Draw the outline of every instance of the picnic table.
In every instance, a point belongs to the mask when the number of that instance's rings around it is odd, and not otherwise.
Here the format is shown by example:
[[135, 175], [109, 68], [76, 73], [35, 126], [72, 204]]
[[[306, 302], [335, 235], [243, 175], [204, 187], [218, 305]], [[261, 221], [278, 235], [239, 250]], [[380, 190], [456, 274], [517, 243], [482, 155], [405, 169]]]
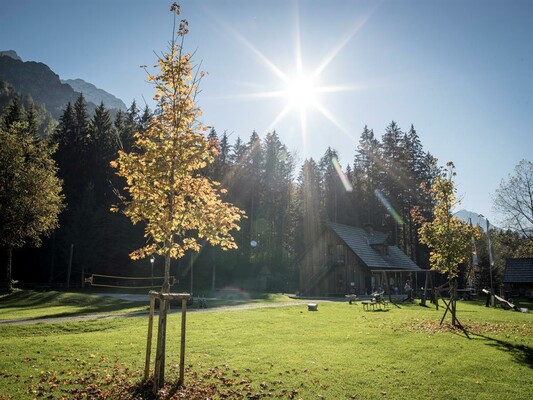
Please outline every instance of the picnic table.
[[371, 308], [374, 312], [376, 309], [379, 310], [387, 309], [389, 304], [383, 297], [384, 292], [378, 293], [380, 292], [375, 292], [371, 294], [372, 298], [368, 301], [362, 301], [361, 303], [363, 306], [363, 310], [368, 311], [369, 311]]

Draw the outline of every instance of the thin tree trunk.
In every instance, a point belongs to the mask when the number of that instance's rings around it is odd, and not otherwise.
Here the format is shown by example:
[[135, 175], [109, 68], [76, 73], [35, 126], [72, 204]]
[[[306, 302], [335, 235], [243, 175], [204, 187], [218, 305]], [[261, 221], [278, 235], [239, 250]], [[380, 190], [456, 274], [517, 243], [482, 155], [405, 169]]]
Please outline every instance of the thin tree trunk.
[[169, 279], [170, 275], [170, 266], [171, 258], [170, 260], [170, 255], [167, 251], [167, 254], [165, 255], [164, 276], [164, 281], [162, 287], [162, 292], [165, 293], [169, 293], [170, 291], [170, 283]]
[[452, 320], [452, 326], [457, 326], [458, 322], [456, 316], [456, 295], [457, 281], [455, 278], [452, 280], [451, 287], [451, 296], [450, 296]]
[[6, 274], [7, 288], [10, 293], [13, 289], [12, 280], [12, 247], [8, 247], [7, 252], [7, 257]]
[[68, 265], [67, 276], [67, 283], [66, 281], [67, 289], [71, 288], [70, 287], [70, 281], [72, 266], [73, 255], [74, 245], [75, 244], [71, 243], [70, 248]]
[[51, 255], [50, 270], [48, 282], [51, 283], [54, 281], [55, 269], [55, 263], [56, 243], [56, 236], [55, 231], [52, 236], [52, 244]]
[[[167, 314], [169, 306], [169, 301], [167, 300], [159, 299], [160, 307], [158, 325], [157, 347], [156, 352], [156, 358], [154, 374], [154, 385], [153, 387], [154, 393], [163, 386], [165, 373], [165, 358], [166, 336]], [[170, 293], [170, 288], [169, 276], [170, 274], [170, 255], [168, 252], [165, 256], [164, 279], [162, 290], [163, 293]]]

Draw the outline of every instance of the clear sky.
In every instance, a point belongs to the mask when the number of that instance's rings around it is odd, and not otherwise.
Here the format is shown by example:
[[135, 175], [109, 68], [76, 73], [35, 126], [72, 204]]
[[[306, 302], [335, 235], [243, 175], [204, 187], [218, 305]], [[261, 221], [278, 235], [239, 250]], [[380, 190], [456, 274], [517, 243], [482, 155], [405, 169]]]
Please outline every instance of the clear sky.
[[[494, 221], [498, 218], [492, 211], [491, 195], [522, 158], [533, 160], [533, 1], [493, 0], [378, 1], [334, 0], [187, 0], [182, 2], [182, 17], [189, 19], [190, 33], [185, 44], [208, 74], [203, 81], [199, 99], [206, 124], [246, 140], [255, 129], [261, 136], [274, 128], [289, 149], [297, 152], [300, 161], [308, 157], [321, 158], [328, 145], [338, 150], [342, 167], [352, 162], [359, 137], [366, 124], [380, 138], [388, 124], [394, 119], [405, 132], [413, 123], [425, 149], [437, 157], [441, 166], [451, 159], [457, 167], [458, 191], [463, 200], [462, 207], [485, 215]], [[140, 65], [153, 65], [156, 60], [155, 52], [165, 50], [171, 37], [173, 16], [169, 11], [170, 1], [150, 0], [0, 0], [0, 50], [15, 50], [23, 60], [44, 62], [63, 79], [81, 78], [119, 97], [128, 105], [135, 99], [142, 106], [145, 101], [152, 105], [153, 92]]]

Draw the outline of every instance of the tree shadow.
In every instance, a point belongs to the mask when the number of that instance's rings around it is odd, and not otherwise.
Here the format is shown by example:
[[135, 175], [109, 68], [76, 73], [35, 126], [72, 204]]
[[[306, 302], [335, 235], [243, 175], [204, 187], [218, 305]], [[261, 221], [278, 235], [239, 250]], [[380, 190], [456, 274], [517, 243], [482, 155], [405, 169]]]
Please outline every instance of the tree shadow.
[[499, 350], [509, 352], [513, 357], [517, 363], [527, 366], [531, 369], [533, 369], [533, 347], [525, 345], [518, 344], [514, 344], [503, 340], [490, 337], [480, 334], [470, 333], [471, 335], [482, 339], [488, 341], [487, 345], [495, 348]]

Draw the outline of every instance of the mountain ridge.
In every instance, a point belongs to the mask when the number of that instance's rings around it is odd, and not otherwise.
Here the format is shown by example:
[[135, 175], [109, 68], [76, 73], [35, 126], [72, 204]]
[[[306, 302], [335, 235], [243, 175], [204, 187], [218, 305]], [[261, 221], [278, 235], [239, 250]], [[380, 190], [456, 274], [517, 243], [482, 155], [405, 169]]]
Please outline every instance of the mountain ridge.
[[494, 225], [487, 220], [482, 214], [464, 209], [462, 209], [452, 214], [464, 222], [470, 223], [474, 226], [480, 226], [485, 233], [487, 230], [487, 222], [491, 229], [500, 229]]
[[80, 78], [75, 79], [67, 79], [65, 80], [61, 79], [61, 82], [67, 84], [72, 87], [74, 91], [82, 93], [87, 101], [98, 105], [103, 102], [107, 109], [118, 109], [124, 111], [128, 110], [125, 103], [120, 99], [106, 91], [95, 86], [95, 85]]
[[[30, 97], [35, 103], [43, 106], [55, 119], [59, 120], [67, 104], [72, 103], [83, 93], [89, 114], [93, 114], [96, 106], [103, 102], [109, 111], [126, 110], [124, 102], [111, 94], [82, 79], [62, 81], [59, 76], [47, 65], [41, 62], [31, 61], [23, 61], [14, 50], [0, 51], [0, 80], [14, 88], [17, 94]], [[76, 90], [73, 86], [77, 88], [83, 90]]]

